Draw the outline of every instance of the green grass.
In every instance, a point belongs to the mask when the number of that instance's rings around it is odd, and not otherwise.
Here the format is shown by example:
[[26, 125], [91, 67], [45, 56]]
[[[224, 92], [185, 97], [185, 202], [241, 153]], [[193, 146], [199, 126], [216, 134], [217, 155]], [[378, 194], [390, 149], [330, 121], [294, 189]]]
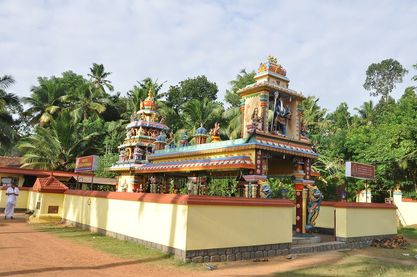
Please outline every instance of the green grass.
[[35, 224], [32, 227], [38, 231], [50, 233], [64, 239], [68, 239], [76, 243], [88, 246], [100, 251], [105, 252], [116, 257], [127, 259], [145, 261], [154, 265], [168, 265], [191, 269], [197, 269], [195, 264], [185, 263], [177, 259], [172, 255], [166, 254], [154, 249], [149, 248], [132, 242], [120, 240], [102, 235], [100, 234], [87, 231], [74, 227], [64, 226], [60, 224], [53, 224], [50, 223], [46, 224]]
[[[348, 277], [353, 276], [369, 277], [378, 276], [417, 276], [417, 260], [415, 257], [417, 254], [417, 245], [412, 240], [410, 244], [403, 248], [388, 249], [382, 248], [368, 248], [367, 255], [359, 255], [356, 251], [348, 252], [343, 252], [343, 258], [336, 263], [323, 265], [311, 266], [296, 270], [274, 274], [276, 276], [292, 276], [296, 277], [307, 276], [344, 276]], [[397, 231], [407, 239], [417, 239], [417, 228], [401, 228]], [[409, 256], [402, 255], [407, 253]]]
[[417, 266], [409, 265], [405, 265], [393, 262], [382, 261], [377, 259], [361, 256], [356, 256], [347, 254], [342, 260], [336, 263], [328, 265], [322, 265], [315, 267], [305, 268], [303, 269], [280, 273], [275, 274], [275, 276], [292, 276], [296, 277], [307, 276], [344, 276], [342, 277], [359, 276], [369, 277], [378, 276], [391, 276], [395, 277], [404, 276], [417, 276]]
[[398, 233], [404, 235], [404, 237], [411, 239], [413, 239], [417, 240], [417, 230], [416, 228], [404, 227], [400, 229], [399, 229]]

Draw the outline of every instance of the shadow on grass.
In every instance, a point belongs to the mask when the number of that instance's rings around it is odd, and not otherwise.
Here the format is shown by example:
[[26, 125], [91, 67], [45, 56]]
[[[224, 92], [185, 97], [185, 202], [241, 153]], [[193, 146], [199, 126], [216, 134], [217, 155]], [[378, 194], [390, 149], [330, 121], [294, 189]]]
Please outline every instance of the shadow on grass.
[[127, 261], [111, 263], [101, 265], [87, 266], [75, 266], [65, 267], [61, 266], [53, 267], [47, 267], [34, 269], [22, 270], [4, 272], [0, 272], [0, 276], [26, 275], [38, 273], [42, 273], [58, 271], [86, 270], [97, 270], [117, 267], [145, 263], [167, 259], [171, 257], [168, 255], [163, 255], [165, 256], [154, 258], [149, 258], [131, 261]]

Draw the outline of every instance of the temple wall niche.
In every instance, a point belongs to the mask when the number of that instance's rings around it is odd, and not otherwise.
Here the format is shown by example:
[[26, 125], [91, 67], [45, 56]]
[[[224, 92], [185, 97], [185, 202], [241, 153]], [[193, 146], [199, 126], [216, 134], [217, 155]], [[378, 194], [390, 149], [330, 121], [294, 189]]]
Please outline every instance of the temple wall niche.
[[260, 104], [260, 93], [256, 93], [256, 94], [249, 96], [245, 98], [245, 108], [244, 113], [243, 128], [243, 137], [247, 137], [248, 136], [247, 129], [247, 124], [251, 124], [252, 120], [251, 119], [253, 112], [255, 108], [261, 109]]

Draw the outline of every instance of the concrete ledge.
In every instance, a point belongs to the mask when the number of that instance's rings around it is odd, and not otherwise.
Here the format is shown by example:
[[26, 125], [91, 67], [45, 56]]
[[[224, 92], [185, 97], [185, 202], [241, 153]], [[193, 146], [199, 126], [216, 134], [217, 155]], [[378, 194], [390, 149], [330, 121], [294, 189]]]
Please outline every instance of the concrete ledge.
[[335, 233], [335, 229], [333, 228], [316, 227], [315, 227], [314, 228], [313, 234], [314, 233], [330, 235], [334, 235]]
[[394, 236], [396, 236], [396, 234], [390, 234], [386, 235], [378, 235], [370, 236], [352, 237], [347, 238], [343, 237], [336, 237], [336, 240], [340, 242], [345, 242], [349, 243], [356, 242], [369, 242], [369, 246], [374, 239], [382, 239], [391, 238]]

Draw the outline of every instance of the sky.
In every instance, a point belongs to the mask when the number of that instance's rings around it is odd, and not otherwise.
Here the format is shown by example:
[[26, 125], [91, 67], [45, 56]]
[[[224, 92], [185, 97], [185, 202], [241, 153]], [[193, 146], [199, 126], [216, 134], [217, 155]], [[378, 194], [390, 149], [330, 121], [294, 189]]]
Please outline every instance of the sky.
[[277, 56], [279, 63], [286, 68], [291, 88], [304, 94], [318, 97], [320, 105], [332, 111], [342, 102], [347, 102], [351, 110], [366, 101], [373, 99], [363, 88], [367, 66], [389, 58], [397, 59], [410, 72], [392, 94], [397, 99], [407, 86], [414, 85], [410, 78], [417, 73], [411, 66], [417, 63], [417, 20], [417, 1], [273, 1], [269, 0], [233, 1], [155, 1], [136, 1], [132, 0], [104, 1], [74, 0], [46, 1], [0, 0], [0, 75], [11, 74], [17, 82], [8, 91], [21, 96], [29, 96], [31, 86], [36, 85], [38, 76], [58, 76], [67, 69], [86, 76], [92, 63], [101, 63], [112, 73], [109, 78], [117, 90], [124, 95], [140, 80], [149, 77], [165, 82], [163, 91], [187, 78], [204, 75], [219, 86], [219, 98], [223, 99], [225, 90], [241, 69], [254, 70], [270, 55]]

